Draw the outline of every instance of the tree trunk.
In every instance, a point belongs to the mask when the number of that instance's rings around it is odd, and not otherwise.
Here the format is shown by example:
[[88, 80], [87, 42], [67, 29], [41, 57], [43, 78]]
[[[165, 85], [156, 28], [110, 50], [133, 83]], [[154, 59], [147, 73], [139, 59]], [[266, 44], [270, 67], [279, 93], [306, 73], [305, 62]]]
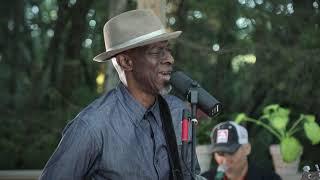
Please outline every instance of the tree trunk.
[[[105, 66], [105, 91], [107, 92], [114, 88], [119, 82], [119, 78], [117, 73], [115, 69], [112, 64], [112, 61], [107, 61], [105, 64], [106, 68]], [[127, 7], [128, 1], [129, 0], [119, 0], [115, 1], [109, 1], [109, 18], [107, 19], [110, 19], [115, 16], [125, 11]], [[101, 65], [104, 66], [104, 64]], [[104, 69], [104, 67], [101, 68]]]
[[8, 53], [7, 55], [8, 59], [8, 63], [10, 67], [11, 68], [9, 89], [10, 99], [9, 108], [13, 109], [17, 108], [18, 104], [22, 104], [17, 98], [17, 84], [20, 83], [19, 80], [18, 74], [24, 70], [25, 69], [22, 65], [24, 64], [25, 57], [23, 55], [23, 50], [22, 50], [24, 43], [24, 33], [25, 29], [24, 24], [25, 12], [24, 10], [25, 2], [21, 1], [13, 1], [13, 3], [14, 7], [10, 8], [9, 13], [10, 13], [10, 17], [13, 21], [14, 26], [12, 32], [8, 31]]
[[50, 41], [49, 46], [44, 54], [46, 54], [44, 61], [44, 65], [40, 71], [33, 75], [32, 80], [32, 84], [33, 82], [32, 89], [33, 87], [31, 98], [34, 100], [31, 102], [34, 106], [38, 106], [41, 101], [45, 96], [48, 89], [51, 85], [54, 86], [58, 84], [56, 75], [58, 71], [58, 67], [60, 62], [61, 54], [63, 54], [63, 47], [62, 47], [66, 25], [70, 17], [69, 9], [68, 5], [68, 1], [63, 1], [61, 0], [56, 3], [58, 3], [58, 18], [55, 23], [53, 28], [54, 32], [54, 36]]
[[166, 22], [166, 8], [165, 10], [166, 4], [166, 0], [138, 0], [138, 9], [150, 9], [154, 11], [157, 16], [161, 19], [161, 21], [165, 26]]
[[60, 66], [62, 66], [61, 73], [57, 73], [58, 81], [58, 87], [64, 96], [68, 97], [71, 93], [75, 87], [79, 86], [79, 81], [80, 83], [83, 76], [89, 86], [93, 84], [92, 80], [91, 80], [85, 60], [81, 59], [81, 55], [80, 53], [82, 48], [82, 42], [84, 41], [87, 29], [87, 25], [86, 16], [90, 8], [93, 1], [89, 0], [78, 0], [71, 10], [72, 17], [71, 18], [71, 26], [67, 36], [65, 56], [65, 62], [60, 63]]
[[64, 38], [64, 32], [66, 28], [66, 25], [70, 18], [70, 11], [68, 5], [68, 1], [58, 1], [58, 8], [59, 6], [58, 14], [58, 18], [55, 25], [54, 30], [54, 36], [51, 41], [48, 50], [48, 56], [47, 61], [44, 67], [44, 72], [50, 74], [50, 81], [56, 86], [59, 84], [57, 78], [58, 75], [60, 70], [59, 70], [61, 66], [60, 65], [61, 62], [59, 61], [60, 57], [59, 56], [64, 53], [63, 52], [62, 42]]

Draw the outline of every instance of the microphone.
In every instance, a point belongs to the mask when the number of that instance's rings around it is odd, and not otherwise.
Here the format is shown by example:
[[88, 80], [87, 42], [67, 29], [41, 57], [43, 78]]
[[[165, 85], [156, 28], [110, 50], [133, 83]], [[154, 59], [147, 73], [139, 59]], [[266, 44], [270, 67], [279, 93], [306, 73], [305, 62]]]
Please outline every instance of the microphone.
[[214, 180], [222, 180], [224, 176], [225, 171], [227, 167], [226, 166], [222, 164], [223, 165], [220, 165], [218, 166]]
[[[220, 112], [222, 107], [219, 101], [217, 100], [212, 96], [195, 81], [189, 77], [181, 71], [175, 71], [171, 76], [170, 80], [170, 84], [175, 88], [178, 93], [184, 96], [184, 98], [188, 97], [190, 89], [194, 87], [198, 92], [198, 104], [199, 108], [209, 116], [212, 117], [216, 116]], [[190, 97], [186, 99], [190, 102]]]

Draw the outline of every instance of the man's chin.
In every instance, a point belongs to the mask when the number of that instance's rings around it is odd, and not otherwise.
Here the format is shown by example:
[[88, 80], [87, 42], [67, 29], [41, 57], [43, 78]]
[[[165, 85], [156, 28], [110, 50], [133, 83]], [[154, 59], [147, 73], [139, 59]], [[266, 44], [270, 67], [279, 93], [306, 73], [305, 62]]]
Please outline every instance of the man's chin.
[[168, 82], [161, 90], [160, 88], [159, 94], [161, 95], [165, 95], [169, 94], [172, 89], [172, 87]]

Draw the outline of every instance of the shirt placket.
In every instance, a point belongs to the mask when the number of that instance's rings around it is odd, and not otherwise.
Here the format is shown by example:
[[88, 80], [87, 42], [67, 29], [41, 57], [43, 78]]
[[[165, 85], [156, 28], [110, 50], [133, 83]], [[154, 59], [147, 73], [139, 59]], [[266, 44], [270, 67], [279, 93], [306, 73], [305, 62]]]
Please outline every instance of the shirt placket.
[[[169, 167], [169, 163], [170, 162], [166, 162], [159, 158], [165, 156], [163, 153], [168, 153], [162, 148], [165, 148], [161, 146], [165, 146], [165, 140], [163, 136], [161, 127], [157, 124], [156, 119], [154, 115], [150, 110], [149, 112], [147, 118], [150, 125], [152, 142], [153, 142], [153, 164], [158, 176], [158, 179], [167, 179], [167, 176], [166, 178], [162, 177], [160, 177], [160, 174], [165, 174], [162, 168], [162, 173], [160, 169], [161, 168]], [[164, 163], [168, 163], [168, 164], [164, 164]]]
[[153, 160], [153, 165], [155, 170], [157, 174], [157, 179], [159, 179], [159, 167], [158, 165], [159, 161], [156, 156], [156, 145], [154, 129], [155, 129], [152, 124], [153, 124], [152, 122], [154, 121], [152, 113], [149, 111], [148, 110], [144, 116], [144, 118], [148, 124], [149, 127], [148, 128], [149, 134], [151, 138], [152, 142], [152, 146]]

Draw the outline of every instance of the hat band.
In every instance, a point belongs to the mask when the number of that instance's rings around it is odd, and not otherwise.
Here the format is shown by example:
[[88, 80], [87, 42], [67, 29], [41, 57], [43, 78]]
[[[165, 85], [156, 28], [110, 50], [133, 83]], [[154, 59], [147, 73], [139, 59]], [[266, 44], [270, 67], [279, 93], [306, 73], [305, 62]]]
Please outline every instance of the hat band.
[[118, 49], [124, 48], [131, 45], [138, 43], [144, 40], [149, 39], [162, 34], [166, 33], [166, 30], [165, 29], [161, 29], [156, 31], [155, 31], [138, 37], [130, 40], [126, 42], [115, 46], [110, 48], [106, 49], [106, 52]]

